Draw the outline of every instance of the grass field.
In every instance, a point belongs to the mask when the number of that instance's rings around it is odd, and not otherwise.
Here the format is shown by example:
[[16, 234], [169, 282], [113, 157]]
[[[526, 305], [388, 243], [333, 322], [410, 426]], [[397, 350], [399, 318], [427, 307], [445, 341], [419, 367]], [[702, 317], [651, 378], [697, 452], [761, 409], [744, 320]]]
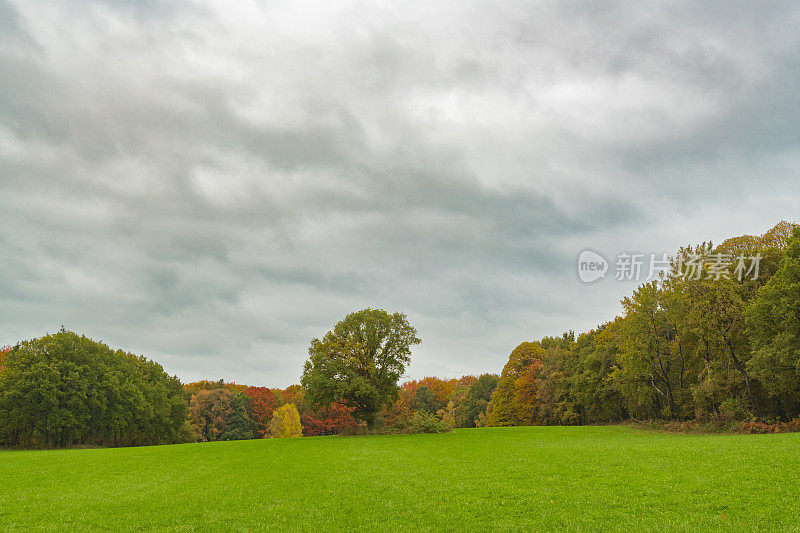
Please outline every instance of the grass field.
[[362, 528], [385, 530], [449, 529], [558, 530], [800, 530], [800, 434], [737, 436], [689, 436], [655, 433], [623, 427], [532, 427], [459, 430], [451, 434], [360, 437], [333, 437], [247, 441], [115, 449], [0, 452], [0, 472], [4, 493], [0, 507], [0, 527], [4, 530], [254, 530], [269, 529], [296, 530]]

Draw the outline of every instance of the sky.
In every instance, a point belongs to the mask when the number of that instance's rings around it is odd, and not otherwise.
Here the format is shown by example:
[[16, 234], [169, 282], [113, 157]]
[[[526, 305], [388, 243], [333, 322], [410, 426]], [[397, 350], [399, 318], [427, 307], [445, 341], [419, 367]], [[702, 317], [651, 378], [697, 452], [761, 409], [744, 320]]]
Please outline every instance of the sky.
[[[623, 252], [664, 253], [692, 243], [764, 232], [781, 220], [800, 221], [800, 5], [796, 2], [416, 2], [188, 1], [0, 0], [0, 346], [66, 328], [155, 360], [184, 381], [206, 378], [282, 387], [298, 382], [311, 338], [320, 337], [349, 312], [368, 307], [405, 312], [423, 340], [414, 350], [407, 378], [499, 372], [516, 344], [570, 330], [584, 332], [615, 317], [636, 283], [613, 280], [614, 256]], [[576, 261], [585, 248], [609, 257], [612, 272], [591, 285], [578, 280]]]

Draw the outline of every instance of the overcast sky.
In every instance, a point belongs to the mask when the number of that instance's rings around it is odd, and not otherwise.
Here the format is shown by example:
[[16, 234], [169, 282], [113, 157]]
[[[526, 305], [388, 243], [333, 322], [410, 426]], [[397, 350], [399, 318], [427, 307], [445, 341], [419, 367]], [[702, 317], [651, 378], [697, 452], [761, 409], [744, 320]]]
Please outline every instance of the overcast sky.
[[283, 387], [298, 381], [310, 338], [321, 336], [348, 312], [369, 306], [406, 312], [422, 338], [407, 375], [451, 377], [500, 369], [517, 343], [570, 330], [585, 331], [614, 317], [633, 285], [608, 278], [587, 286], [577, 279], [576, 256], [587, 246], [611, 258], [622, 251], [671, 252], [679, 245], [765, 231], [782, 219], [800, 220], [800, 5], [796, 2], [564, 2], [278, 2], [0, 1], [0, 345], [66, 328], [157, 360], [183, 380], [208, 378]]

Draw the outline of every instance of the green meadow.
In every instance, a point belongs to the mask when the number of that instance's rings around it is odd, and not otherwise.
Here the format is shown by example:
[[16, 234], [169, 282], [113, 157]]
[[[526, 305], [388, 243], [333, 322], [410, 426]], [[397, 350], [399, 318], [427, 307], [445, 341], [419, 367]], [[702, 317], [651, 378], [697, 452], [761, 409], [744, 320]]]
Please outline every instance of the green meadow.
[[750, 435], [676, 435], [616, 426], [600, 427], [532, 427], [461, 429], [446, 434], [254, 440], [130, 448], [0, 452], [0, 477], [6, 490], [0, 506], [0, 529], [21, 531], [40, 530], [227, 530], [231, 531], [364, 529], [373, 530], [693, 530], [800, 530], [800, 434]]

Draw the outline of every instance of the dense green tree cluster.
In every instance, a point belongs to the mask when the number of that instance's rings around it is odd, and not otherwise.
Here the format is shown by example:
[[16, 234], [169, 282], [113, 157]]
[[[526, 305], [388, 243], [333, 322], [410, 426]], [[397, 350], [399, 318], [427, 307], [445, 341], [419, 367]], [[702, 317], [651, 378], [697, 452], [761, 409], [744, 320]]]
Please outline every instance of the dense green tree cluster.
[[754, 379], [762, 385], [764, 395], [769, 403], [768, 407], [784, 419], [800, 411], [800, 230], [796, 230], [793, 237], [775, 275], [762, 287], [747, 309], [746, 316], [752, 351], [748, 366]]
[[173, 443], [191, 440], [191, 432], [187, 424], [187, 408], [180, 380], [166, 374], [161, 366], [142, 357], [112, 349], [103, 344], [62, 329], [59, 333], [20, 343], [7, 352], [0, 378], [0, 442], [7, 445], [34, 446], [65, 446], [79, 444], [102, 445], [135, 445]]
[[451, 426], [458, 428], [468, 428], [475, 427], [480, 421], [480, 417], [484, 414], [499, 381], [499, 377], [495, 374], [481, 374], [472, 384], [457, 384], [447, 407], [447, 412], [452, 413]]

